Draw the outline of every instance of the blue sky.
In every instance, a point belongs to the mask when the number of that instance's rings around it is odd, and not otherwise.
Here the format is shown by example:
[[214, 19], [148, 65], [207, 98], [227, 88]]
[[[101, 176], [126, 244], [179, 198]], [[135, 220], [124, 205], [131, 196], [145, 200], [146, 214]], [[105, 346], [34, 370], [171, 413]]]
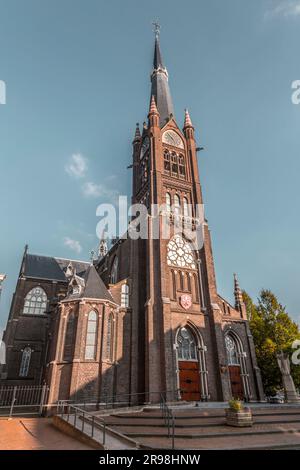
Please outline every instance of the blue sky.
[[300, 24], [300, 1], [236, 0], [139, 1], [67, 0], [0, 0], [0, 77], [7, 85], [7, 105], [0, 105], [0, 271], [7, 274], [1, 301], [0, 326], [4, 326], [17, 277], [24, 245], [29, 243], [29, 252], [88, 260], [90, 250], [96, 247], [96, 205], [115, 198], [117, 193], [130, 194], [131, 174], [126, 168], [131, 159], [131, 143], [136, 121], [143, 122], [146, 116], [150, 90], [150, 77], [153, 48], [152, 20], [158, 18], [162, 26], [161, 43], [164, 59], [168, 68], [177, 121], [182, 126], [184, 109], [188, 107], [197, 132], [198, 143], [206, 148], [198, 159], [209, 224], [211, 229], [219, 293], [232, 300], [232, 273], [237, 272], [242, 286], [255, 298], [262, 287], [272, 289], [294, 317], [299, 320], [300, 253], [299, 186], [300, 160], [299, 148], [300, 107], [291, 103], [291, 82], [300, 78], [299, 54]]

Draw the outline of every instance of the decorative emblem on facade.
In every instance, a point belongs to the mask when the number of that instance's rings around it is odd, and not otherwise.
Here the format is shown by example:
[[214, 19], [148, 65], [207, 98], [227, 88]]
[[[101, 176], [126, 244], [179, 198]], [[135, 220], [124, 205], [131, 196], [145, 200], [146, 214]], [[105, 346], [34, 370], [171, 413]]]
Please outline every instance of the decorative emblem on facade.
[[186, 294], [183, 294], [180, 298], [180, 305], [186, 310], [187, 310], [191, 307], [192, 303], [192, 299], [190, 295]]

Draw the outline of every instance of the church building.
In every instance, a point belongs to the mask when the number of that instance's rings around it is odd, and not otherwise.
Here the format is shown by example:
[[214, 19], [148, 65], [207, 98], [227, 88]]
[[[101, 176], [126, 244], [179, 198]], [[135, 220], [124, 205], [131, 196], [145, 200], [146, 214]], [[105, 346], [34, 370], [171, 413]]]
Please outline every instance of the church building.
[[[194, 128], [189, 112], [185, 111], [183, 129], [176, 120], [168, 80], [168, 73], [162, 58], [158, 31], [156, 32], [150, 96], [147, 121], [141, 130], [137, 124], [133, 141], [132, 164], [132, 204], [144, 204], [147, 208], [149, 235], [146, 239], [125, 237], [115, 240], [109, 251], [104, 240], [100, 243], [100, 257], [94, 262], [84, 262], [32, 254], [25, 250], [4, 336], [7, 350], [7, 364], [2, 374], [1, 385], [49, 385], [49, 404], [69, 399], [79, 403], [83, 400], [101, 401], [108, 397], [112, 400], [132, 403], [159, 402], [162, 393], [168, 400], [201, 401], [225, 401], [235, 397], [250, 401], [264, 400], [260, 371], [257, 366], [254, 345], [238, 280], [234, 275], [234, 306], [220, 296], [217, 289], [210, 233], [207, 220], [203, 223], [203, 244], [196, 250], [187, 234], [195, 231], [198, 223], [196, 207], [203, 205]], [[167, 220], [170, 232], [169, 237], [152, 237], [153, 222], [163, 217]], [[165, 209], [158, 214], [152, 214], [153, 203]], [[179, 234], [175, 225], [179, 219], [185, 229]]]

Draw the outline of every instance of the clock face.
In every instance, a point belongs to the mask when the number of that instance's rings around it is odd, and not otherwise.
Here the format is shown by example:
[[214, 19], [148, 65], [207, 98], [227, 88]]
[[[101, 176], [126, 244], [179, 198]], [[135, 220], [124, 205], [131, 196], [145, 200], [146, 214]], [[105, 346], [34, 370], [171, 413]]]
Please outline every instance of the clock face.
[[141, 148], [140, 154], [140, 158], [141, 160], [149, 148], [150, 144], [150, 142], [149, 137], [146, 136], [143, 141]]
[[184, 149], [184, 145], [182, 140], [178, 134], [172, 130], [167, 130], [163, 135], [162, 139], [163, 143], [165, 143], [169, 145], [183, 149]]

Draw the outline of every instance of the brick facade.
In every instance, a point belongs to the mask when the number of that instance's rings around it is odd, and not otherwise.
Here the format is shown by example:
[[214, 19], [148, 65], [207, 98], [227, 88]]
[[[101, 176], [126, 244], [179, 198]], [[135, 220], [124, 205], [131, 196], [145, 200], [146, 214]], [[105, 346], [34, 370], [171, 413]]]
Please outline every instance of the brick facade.
[[[199, 375], [199, 387], [191, 392], [190, 397], [199, 395], [199, 399], [216, 401], [229, 399], [235, 394], [230, 373], [232, 365], [239, 369], [244, 398], [248, 400], [263, 400], [263, 391], [252, 338], [237, 280], [235, 286], [235, 307], [218, 295], [210, 234], [207, 219], [203, 224], [203, 246], [192, 251], [192, 255], [180, 255], [190, 245], [187, 228], [194, 232], [202, 222], [195, 208], [203, 203], [198, 167], [196, 144], [192, 122], [187, 111], [182, 131], [169, 111], [171, 107], [167, 81], [167, 72], [161, 61], [159, 45], [156, 39], [152, 87], [154, 91], [148, 116], [148, 125], [144, 124], [142, 135], [137, 127], [133, 145], [133, 173], [132, 204], [144, 203], [148, 210], [148, 239], [136, 239], [126, 238], [116, 241], [106, 255], [92, 266], [72, 261], [32, 259], [25, 253], [4, 338], [8, 348], [7, 384], [39, 384], [45, 382], [50, 386], [50, 403], [71, 398], [77, 402], [94, 399], [98, 402], [113, 396], [116, 401], [130, 398], [131, 403], [159, 401], [161, 392], [169, 399], [181, 399], [184, 394], [182, 376], [183, 364], [181, 334], [186, 334], [194, 351], [188, 359]], [[27, 293], [38, 285], [47, 295], [48, 307], [44, 315], [29, 315], [23, 312]], [[88, 328], [89, 312], [94, 312], [96, 328], [93, 358], [86, 358], [87, 341], [94, 339]], [[20, 366], [25, 346], [31, 347], [31, 360], [26, 377], [20, 377]], [[176, 222], [183, 221], [184, 231], [178, 240], [184, 248], [177, 247], [172, 259], [170, 254], [172, 243], [176, 238]], [[34, 277], [32, 271], [37, 270], [40, 263], [51, 266], [53, 278], [45, 276], [45, 270]], [[165, 205], [157, 216], [151, 209], [152, 204]], [[166, 239], [163, 232], [163, 221], [167, 221], [170, 233]], [[155, 240], [153, 233], [156, 222], [160, 235]], [[96, 268], [99, 283], [93, 274], [93, 281], [88, 277]], [[159, 79], [165, 85], [160, 89], [154, 81]], [[94, 298], [88, 284], [93, 284], [96, 293]], [[125, 284], [130, 294], [125, 303]], [[184, 213], [185, 203], [189, 204], [189, 214]], [[231, 357], [229, 350], [230, 343], [235, 345]], [[168, 209], [168, 198], [176, 204]], [[181, 257], [180, 262], [175, 260], [178, 253]], [[118, 266], [112, 274], [116, 260]], [[80, 297], [74, 293], [82, 290]]]

